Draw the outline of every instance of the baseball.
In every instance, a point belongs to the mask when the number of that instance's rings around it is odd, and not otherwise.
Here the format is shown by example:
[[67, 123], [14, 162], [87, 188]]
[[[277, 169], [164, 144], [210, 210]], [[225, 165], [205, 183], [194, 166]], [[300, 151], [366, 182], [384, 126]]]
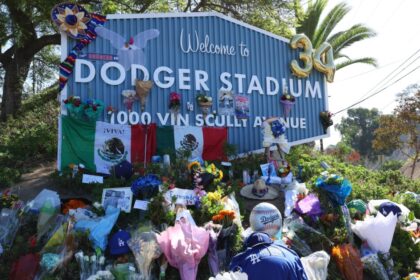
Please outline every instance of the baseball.
[[269, 203], [264, 202], [255, 206], [252, 210], [250, 214], [250, 224], [253, 231], [257, 231], [264, 232], [268, 234], [273, 237], [281, 230], [282, 226], [282, 217], [280, 211], [273, 205]]

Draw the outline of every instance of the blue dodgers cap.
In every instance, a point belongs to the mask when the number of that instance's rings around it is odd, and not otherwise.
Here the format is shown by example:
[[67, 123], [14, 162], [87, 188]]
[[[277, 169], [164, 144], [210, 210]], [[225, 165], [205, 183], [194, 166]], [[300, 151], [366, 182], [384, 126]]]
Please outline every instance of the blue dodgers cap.
[[111, 238], [109, 244], [110, 255], [120, 255], [124, 254], [129, 253], [130, 250], [128, 246], [127, 242], [131, 237], [130, 233], [127, 233], [129, 232], [122, 230], [120, 230], [114, 234]]
[[263, 232], [254, 232], [245, 240], [244, 245], [245, 248], [253, 247], [257, 245], [264, 244], [272, 244], [273, 242], [273, 241], [267, 233]]
[[383, 202], [379, 207], [379, 213], [380, 211], [382, 215], [386, 216], [391, 212], [395, 215], [400, 216], [402, 212], [399, 206], [391, 202]]

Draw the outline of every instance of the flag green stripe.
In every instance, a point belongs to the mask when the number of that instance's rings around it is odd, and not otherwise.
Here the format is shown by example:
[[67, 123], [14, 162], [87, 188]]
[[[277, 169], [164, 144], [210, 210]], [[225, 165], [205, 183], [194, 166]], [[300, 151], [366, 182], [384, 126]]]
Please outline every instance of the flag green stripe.
[[83, 163], [88, 170], [95, 171], [94, 158], [95, 128], [96, 130], [95, 122], [91, 123], [77, 120], [66, 116], [62, 116], [62, 139], [61, 162], [61, 169], [65, 170], [70, 163], [77, 164]]
[[174, 130], [173, 126], [160, 126], [162, 127], [157, 127], [157, 154], [160, 155], [171, 153], [173, 153], [175, 149], [174, 136]]

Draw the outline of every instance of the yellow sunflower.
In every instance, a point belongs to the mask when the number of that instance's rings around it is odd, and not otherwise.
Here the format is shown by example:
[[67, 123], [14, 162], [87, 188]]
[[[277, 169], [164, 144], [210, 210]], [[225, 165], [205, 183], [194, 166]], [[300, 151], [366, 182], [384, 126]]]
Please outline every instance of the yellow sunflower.
[[201, 166], [199, 162], [198, 161], [194, 161], [188, 164], [188, 170], [192, 171], [191, 170], [199, 169]]
[[63, 9], [59, 9], [59, 14], [57, 15], [57, 19], [60, 24], [60, 29], [65, 32], [68, 32], [76, 38], [79, 34], [84, 35], [87, 28], [86, 23], [90, 21], [90, 18], [85, 15], [87, 15], [84, 11], [80, 11], [77, 5], [74, 5], [72, 9], [66, 7]]

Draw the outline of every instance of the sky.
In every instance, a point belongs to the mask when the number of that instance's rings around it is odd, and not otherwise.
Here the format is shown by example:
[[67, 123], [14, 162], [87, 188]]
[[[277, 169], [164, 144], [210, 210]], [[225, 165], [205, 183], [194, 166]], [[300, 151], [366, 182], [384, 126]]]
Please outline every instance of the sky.
[[[416, 53], [420, 48], [420, 0], [346, 0], [345, 2], [350, 6], [351, 10], [333, 32], [342, 31], [358, 23], [362, 23], [373, 29], [377, 33], [376, 37], [355, 44], [342, 51], [351, 58], [372, 57], [377, 58], [378, 68], [362, 64], [356, 64], [340, 70], [336, 72], [334, 82], [328, 84], [329, 110], [333, 113], [337, 112], [373, 93], [389, 85], [389, 87], [375, 96], [354, 107], [375, 108], [386, 114], [392, 113], [396, 105], [395, 98], [396, 93], [400, 92], [409, 85], [415, 83], [420, 83], [420, 68], [394, 84], [390, 85], [395, 81], [420, 65], [420, 60], [415, 60], [420, 57], [420, 51]], [[340, 133], [333, 128], [331, 128], [331, 137], [324, 139], [324, 146], [334, 144], [340, 140]], [[336, 114], [333, 118], [334, 124], [339, 123], [346, 113]], [[326, 9], [328, 11], [334, 6], [343, 1], [330, 0]], [[387, 76], [396, 69], [397, 71], [384, 81]], [[403, 62], [415, 53], [410, 60], [403, 64]], [[396, 75], [400, 70], [400, 74]]]

